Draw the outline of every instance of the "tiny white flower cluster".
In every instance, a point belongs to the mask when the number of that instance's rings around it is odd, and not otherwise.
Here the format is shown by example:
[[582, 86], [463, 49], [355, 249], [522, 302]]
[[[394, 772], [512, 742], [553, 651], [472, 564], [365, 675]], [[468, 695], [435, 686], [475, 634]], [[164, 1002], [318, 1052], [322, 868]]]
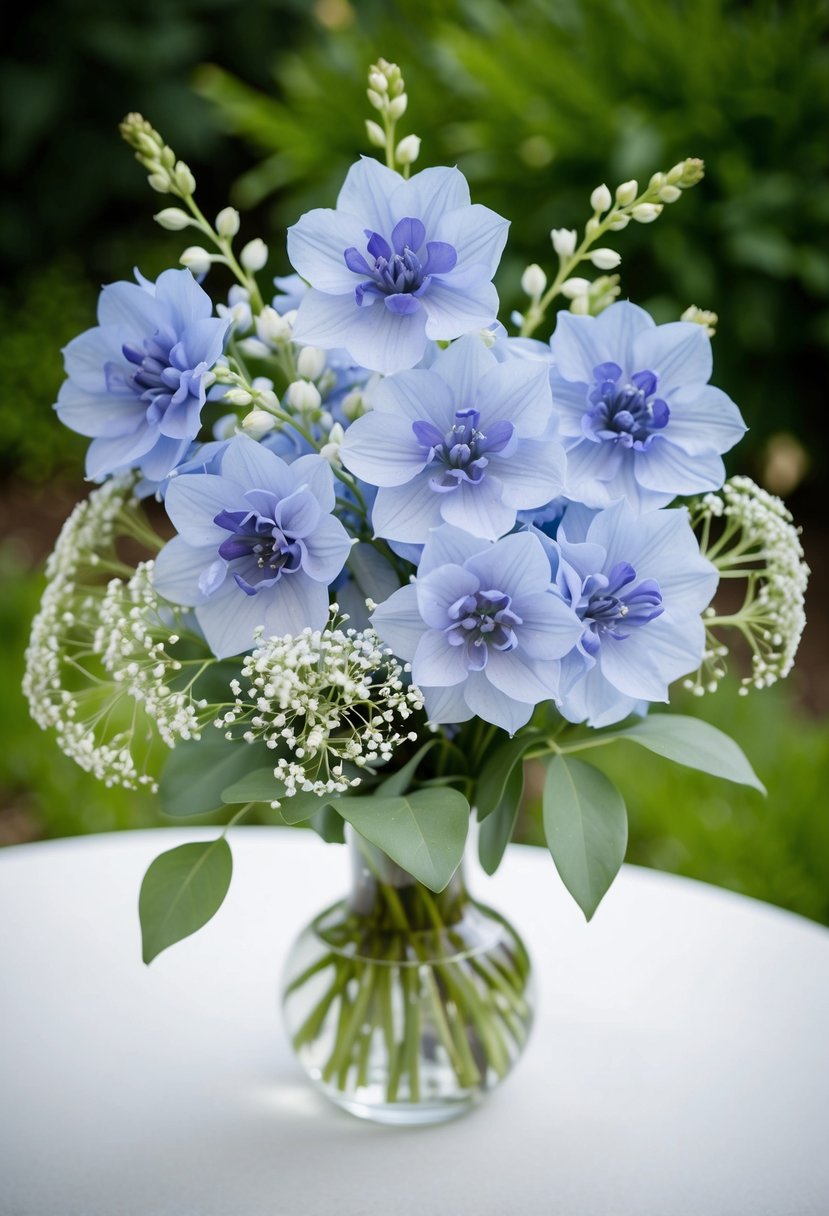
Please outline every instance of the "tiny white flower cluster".
[[[713, 630], [725, 627], [737, 628], [752, 648], [752, 673], [741, 680], [740, 694], [746, 696], [750, 688], [763, 689], [790, 674], [806, 620], [804, 605], [809, 574], [797, 528], [783, 502], [742, 475], [729, 480], [718, 493], [706, 494], [693, 510], [693, 523], [702, 528], [701, 549], [717, 567], [721, 578], [743, 578], [746, 582], [745, 600], [737, 613], [720, 617], [710, 608], [706, 620], [710, 642], [700, 674], [684, 683], [698, 695], [714, 690], [725, 672], [724, 661], [729, 649], [713, 636]], [[714, 519], [722, 521], [722, 531], [712, 540], [711, 526]]]
[[138, 563], [134, 574], [126, 584], [118, 578], [110, 581], [100, 607], [100, 623], [93, 640], [93, 652], [100, 655], [104, 668], [132, 699], [141, 704], [167, 746], [173, 749], [178, 741], [199, 738], [202, 729], [212, 717], [215, 710], [205, 699], [194, 697], [193, 687], [198, 677], [212, 661], [191, 660], [187, 664], [195, 669], [182, 688], [171, 687], [170, 681], [179, 678], [185, 664], [168, 653], [167, 647], [176, 645], [180, 636], [170, 630], [175, 614], [168, 605], [160, 600], [154, 588], [152, 578], [154, 562], [148, 561]]
[[[62, 752], [107, 785], [156, 788], [155, 779], [136, 763], [135, 752], [142, 746], [148, 753], [157, 727], [160, 736], [171, 748], [178, 739], [196, 737], [201, 727], [215, 716], [215, 709], [193, 699], [190, 689], [206, 663], [200, 661], [195, 675], [183, 690], [171, 690], [168, 677], [182, 666], [165, 648], [178, 639], [171, 627], [178, 610], [162, 605], [151, 584], [152, 562], [141, 562], [126, 584], [120, 577], [103, 582], [104, 575], [120, 568], [114, 555], [114, 542], [125, 512], [132, 508], [132, 478], [115, 478], [94, 490], [88, 499], [78, 504], [63, 527], [47, 565], [48, 582], [30, 635], [23, 685], [34, 719], [42, 729], [54, 729]], [[143, 707], [147, 730], [139, 729], [135, 716], [136, 702]]]
[[418, 740], [418, 731], [405, 729], [404, 723], [424, 707], [421, 692], [403, 678], [410, 668], [400, 665], [371, 628], [361, 631], [338, 628], [338, 606], [332, 605], [332, 625], [323, 631], [306, 629], [297, 636], [259, 638], [256, 648], [244, 660], [241, 675], [248, 688], [236, 679], [230, 684], [237, 702], [215, 724], [233, 738], [232, 726], [246, 725], [243, 737], [248, 742], [263, 740], [270, 749], [287, 749], [291, 756], [278, 758], [273, 774], [284, 786], [285, 798], [300, 792], [322, 795], [343, 793], [360, 783], [359, 776], [348, 774], [347, 766], [362, 768], [386, 763], [403, 742]]

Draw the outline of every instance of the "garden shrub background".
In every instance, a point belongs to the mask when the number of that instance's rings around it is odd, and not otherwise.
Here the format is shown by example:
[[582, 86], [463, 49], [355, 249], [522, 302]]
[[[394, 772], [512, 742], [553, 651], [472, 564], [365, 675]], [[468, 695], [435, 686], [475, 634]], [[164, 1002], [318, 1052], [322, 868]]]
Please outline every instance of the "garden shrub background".
[[[505, 317], [519, 303], [518, 280], [527, 261], [552, 262], [548, 229], [583, 224], [591, 187], [648, 175], [690, 154], [706, 159], [707, 179], [651, 227], [632, 226], [618, 237], [623, 288], [664, 322], [692, 303], [719, 312], [715, 381], [737, 401], [752, 429], [730, 465], [784, 491], [800, 522], [814, 577], [802, 662], [789, 685], [739, 700], [734, 684], [690, 709], [733, 731], [769, 786], [769, 799], [619, 749], [606, 759], [627, 796], [632, 834], [628, 859], [689, 874], [765, 898], [829, 923], [829, 822], [825, 807], [829, 754], [824, 551], [826, 528], [818, 478], [828, 456], [824, 422], [829, 340], [829, 4], [817, 0], [744, 4], [729, 0], [316, 0], [246, 0], [129, 0], [115, 8], [101, 0], [54, 0], [21, 13], [0, 57], [0, 100], [6, 133], [0, 149], [0, 251], [7, 266], [0, 295], [0, 359], [13, 388], [0, 398], [4, 489], [0, 505], [0, 663], [0, 842], [157, 823], [152, 798], [101, 788], [67, 760], [29, 721], [18, 689], [28, 624], [42, 585], [38, 566], [81, 487], [84, 441], [60, 428], [50, 408], [61, 379], [60, 346], [93, 321], [99, 283], [128, 276], [134, 264], [151, 276], [175, 261], [184, 242], [151, 223], [158, 204], [116, 131], [125, 110], [141, 109], [196, 172], [203, 209], [214, 213], [228, 198], [243, 211], [244, 232], [269, 240], [273, 273], [287, 272], [283, 229], [310, 205], [332, 205], [344, 170], [365, 147], [364, 68], [381, 53], [402, 64], [411, 100], [406, 126], [423, 137], [423, 163], [457, 163], [470, 180], [474, 198], [512, 217], [510, 240], [498, 279]], [[535, 837], [530, 798], [523, 830]]]

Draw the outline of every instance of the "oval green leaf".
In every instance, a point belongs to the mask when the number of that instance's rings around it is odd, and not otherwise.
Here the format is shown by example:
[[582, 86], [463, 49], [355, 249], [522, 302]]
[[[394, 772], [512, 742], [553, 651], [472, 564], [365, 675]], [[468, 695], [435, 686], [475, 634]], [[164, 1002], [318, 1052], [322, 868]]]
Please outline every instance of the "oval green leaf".
[[163, 853], [152, 862], [145, 874], [139, 895], [139, 914], [142, 932], [142, 960], [148, 964], [163, 950], [195, 932], [211, 919], [223, 902], [232, 877], [232, 854], [224, 836], [215, 840], [185, 844]]
[[185, 742], [177, 746], [167, 759], [159, 784], [159, 796], [162, 813], [172, 817], [189, 817], [208, 813], [222, 806], [222, 791], [230, 788], [248, 774], [268, 764], [273, 768], [273, 753], [262, 743], [247, 744], [242, 739], [227, 740], [220, 731], [210, 727], [200, 739]]
[[659, 755], [691, 768], [740, 784], [752, 787], [765, 795], [766, 789], [754, 772], [750, 763], [738, 744], [729, 736], [708, 723], [687, 715], [659, 713], [649, 716], [631, 727], [619, 732], [617, 738], [630, 740]]
[[507, 846], [512, 836], [519, 810], [524, 786], [524, 775], [523, 764], [517, 763], [511, 770], [500, 802], [493, 812], [487, 815], [480, 827], [478, 845], [479, 857], [482, 867], [487, 874], [493, 875], [500, 864]]

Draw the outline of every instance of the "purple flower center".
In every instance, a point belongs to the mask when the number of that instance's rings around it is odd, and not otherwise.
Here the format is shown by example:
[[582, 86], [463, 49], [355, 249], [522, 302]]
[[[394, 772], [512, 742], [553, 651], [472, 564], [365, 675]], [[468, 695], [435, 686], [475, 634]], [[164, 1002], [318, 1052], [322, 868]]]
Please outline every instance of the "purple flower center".
[[596, 655], [604, 637], [623, 640], [630, 636], [632, 630], [646, 624], [663, 613], [662, 596], [658, 583], [650, 578], [636, 584], [637, 572], [629, 563], [620, 562], [613, 567], [608, 575], [594, 574], [585, 579], [580, 600], [573, 606], [586, 627], [581, 639], [581, 646], [592, 656]]
[[658, 376], [650, 370], [639, 371], [632, 375], [629, 381], [624, 381], [621, 367], [612, 362], [605, 362], [594, 368], [594, 383], [588, 395], [591, 407], [582, 417], [582, 428], [586, 437], [594, 442], [612, 441], [637, 451], [646, 451], [651, 445], [656, 433], [664, 428], [669, 421], [670, 411], [665, 401], [656, 396]]
[[381, 298], [389, 311], [401, 315], [413, 313], [421, 307], [420, 298], [428, 289], [432, 276], [448, 273], [457, 264], [457, 252], [451, 244], [437, 241], [426, 242], [426, 230], [421, 220], [406, 216], [396, 224], [388, 241], [380, 234], [368, 229], [364, 230], [367, 238], [367, 257], [353, 246], [346, 249], [343, 254], [347, 268], [365, 280], [355, 287], [355, 301], [360, 307], [370, 306]]
[[[309, 489], [303, 487], [281, 500], [271, 491], [257, 490], [248, 491], [244, 496], [250, 504], [249, 510], [222, 510], [212, 521], [231, 535], [218, 546], [218, 556], [225, 562], [238, 562], [234, 577], [238, 586], [248, 595], [254, 595], [263, 588], [270, 587], [284, 575], [291, 575], [300, 570], [306, 552], [303, 540], [318, 523], [321, 513], [319, 503]], [[206, 585], [200, 588], [207, 593], [213, 588]], [[223, 565], [219, 563], [219, 573], [223, 573]]]
[[496, 590], [480, 591], [463, 596], [448, 608], [448, 616], [453, 623], [443, 630], [451, 646], [464, 646], [468, 668], [472, 670], [482, 670], [487, 666], [488, 647], [507, 652], [519, 646], [515, 628], [523, 623], [521, 617], [511, 609], [511, 597], [507, 594]]
[[427, 463], [437, 467], [435, 474], [430, 480], [430, 487], [439, 494], [456, 490], [463, 482], [477, 484], [483, 480], [489, 461], [486, 453], [510, 456], [516, 445], [515, 429], [512, 423], [505, 421], [494, 422], [485, 433], [480, 428], [480, 413], [473, 408], [455, 411], [455, 421], [449, 431], [444, 433], [431, 422], [419, 421], [412, 423], [412, 430], [418, 443], [428, 451]]
[[135, 370], [128, 371], [121, 365], [111, 361], [104, 366], [107, 389], [116, 392], [131, 391], [147, 404], [146, 417], [148, 423], [158, 425], [170, 406], [178, 405], [191, 396], [199, 397], [202, 378], [209, 368], [202, 362], [195, 369], [190, 366], [183, 344], [171, 333], [159, 330], [150, 338], [145, 339], [142, 348], [125, 343], [122, 347], [123, 355]]

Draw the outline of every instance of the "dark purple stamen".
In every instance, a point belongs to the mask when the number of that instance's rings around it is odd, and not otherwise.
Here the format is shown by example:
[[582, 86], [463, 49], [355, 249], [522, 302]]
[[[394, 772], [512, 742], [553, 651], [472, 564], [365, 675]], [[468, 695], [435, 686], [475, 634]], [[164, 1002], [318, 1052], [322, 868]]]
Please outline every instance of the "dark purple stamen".
[[302, 540], [279, 526], [274, 517], [279, 514], [279, 503], [276, 496], [262, 491], [254, 491], [245, 496], [249, 499], [255, 495], [259, 506], [249, 510], [223, 510], [215, 516], [213, 522], [232, 534], [218, 546], [218, 555], [227, 562], [241, 559], [241, 567], [233, 572], [236, 583], [247, 595], [254, 595], [264, 586], [270, 586], [284, 575], [293, 574], [301, 568], [303, 553]]
[[597, 655], [603, 636], [622, 641], [630, 636], [630, 632], [661, 615], [664, 611], [659, 583], [652, 579], [646, 579], [636, 585], [637, 571], [628, 563], [620, 562], [613, 567], [608, 575], [595, 574], [585, 580], [580, 601], [575, 607], [586, 628], [580, 643], [590, 655]]
[[354, 290], [357, 305], [368, 306], [381, 299], [389, 310], [400, 315], [412, 313], [420, 308], [420, 298], [428, 288], [433, 275], [449, 273], [457, 264], [457, 252], [451, 244], [437, 241], [426, 242], [426, 228], [418, 218], [405, 217], [396, 224], [392, 232], [390, 244], [381, 234], [366, 229], [368, 258], [353, 246], [344, 251], [345, 264], [350, 271], [365, 278]]
[[173, 334], [159, 330], [150, 338], [145, 339], [142, 346], [122, 345], [122, 354], [135, 370], [127, 372], [123, 366], [112, 361], [104, 366], [107, 388], [116, 392], [131, 391], [145, 404], [147, 421], [153, 424], [160, 423], [170, 405], [178, 405], [190, 395], [198, 396], [201, 372], [207, 368], [191, 368], [182, 345]]
[[591, 407], [582, 417], [582, 429], [587, 438], [598, 443], [608, 440], [638, 451], [648, 450], [657, 432], [665, 428], [670, 418], [670, 411], [666, 402], [655, 395], [659, 379], [653, 371], [645, 370], [633, 374], [628, 382], [624, 381], [621, 367], [610, 361], [594, 367], [594, 384], [588, 395]]
[[444, 434], [434, 423], [419, 421], [412, 423], [412, 430], [419, 444], [428, 451], [427, 464], [435, 464], [440, 467], [430, 481], [431, 488], [438, 493], [453, 491], [464, 482], [478, 483], [483, 479], [489, 462], [487, 454], [510, 455], [515, 446], [515, 429], [512, 423], [503, 420], [493, 423], [485, 433], [479, 427], [480, 413], [473, 408], [455, 411], [455, 422], [450, 430]]
[[511, 596], [496, 590], [489, 590], [463, 596], [449, 607], [448, 614], [453, 623], [444, 632], [451, 646], [465, 646], [467, 666], [471, 670], [483, 670], [487, 664], [489, 647], [505, 652], [515, 649], [519, 645], [515, 627], [522, 624], [522, 618], [511, 609]]

